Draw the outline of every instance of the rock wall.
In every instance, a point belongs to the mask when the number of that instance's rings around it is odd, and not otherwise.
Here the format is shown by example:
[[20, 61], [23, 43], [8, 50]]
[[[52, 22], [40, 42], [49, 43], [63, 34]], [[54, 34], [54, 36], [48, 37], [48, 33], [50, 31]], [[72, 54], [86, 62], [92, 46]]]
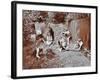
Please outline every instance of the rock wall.
[[80, 30], [79, 35], [82, 40], [84, 44], [84, 48], [90, 49], [91, 45], [90, 46], [91, 42], [91, 36], [90, 32], [91, 34], [90, 29], [91, 31], [90, 25], [91, 27], [90, 22], [90, 17], [86, 17], [88, 18], [81, 19], [79, 23], [79, 27], [80, 25], [79, 30]]

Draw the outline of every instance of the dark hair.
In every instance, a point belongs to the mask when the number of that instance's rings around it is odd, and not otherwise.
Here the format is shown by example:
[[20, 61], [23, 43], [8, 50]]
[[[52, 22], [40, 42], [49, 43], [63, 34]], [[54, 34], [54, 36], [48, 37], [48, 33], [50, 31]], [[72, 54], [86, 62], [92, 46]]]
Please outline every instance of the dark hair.
[[54, 41], [54, 32], [52, 28], [50, 27], [49, 26], [50, 32], [51, 36], [52, 34], [52, 38]]
[[43, 22], [43, 19], [39, 17], [40, 18], [37, 18], [38, 23], [39, 22]]
[[36, 36], [36, 40], [40, 40], [39, 39], [44, 37], [42, 36], [44, 35], [40, 34]]

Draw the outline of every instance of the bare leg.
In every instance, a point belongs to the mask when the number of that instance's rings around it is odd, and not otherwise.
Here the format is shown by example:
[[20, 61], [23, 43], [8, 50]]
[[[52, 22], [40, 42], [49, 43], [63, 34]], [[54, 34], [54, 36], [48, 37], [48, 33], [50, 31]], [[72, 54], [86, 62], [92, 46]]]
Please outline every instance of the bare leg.
[[81, 44], [79, 47], [79, 50], [81, 50], [82, 46]]
[[66, 50], [70, 49], [69, 48], [70, 41], [70, 37], [68, 37], [67, 40], [67, 45]]
[[79, 50], [81, 50], [83, 45], [83, 44], [82, 40], [79, 44]]
[[70, 43], [70, 37], [68, 37], [67, 40], [67, 45], [71, 44]]
[[39, 48], [36, 48], [37, 54], [36, 52], [36, 56], [39, 60], [40, 59], [39, 52]]

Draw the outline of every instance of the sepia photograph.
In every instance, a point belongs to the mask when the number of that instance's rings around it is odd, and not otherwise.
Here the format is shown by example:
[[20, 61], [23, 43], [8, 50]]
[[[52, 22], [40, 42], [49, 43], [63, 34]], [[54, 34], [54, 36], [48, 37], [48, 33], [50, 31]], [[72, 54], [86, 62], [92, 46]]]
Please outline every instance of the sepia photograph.
[[91, 30], [90, 32], [91, 27], [90, 22], [91, 24], [91, 15], [90, 13], [86, 13], [68, 12], [61, 12], [43, 11], [27, 10], [23, 10], [23, 49], [23, 69], [28, 69], [51, 68], [70, 67], [71, 67], [90, 66], [91, 64], [91, 38]]

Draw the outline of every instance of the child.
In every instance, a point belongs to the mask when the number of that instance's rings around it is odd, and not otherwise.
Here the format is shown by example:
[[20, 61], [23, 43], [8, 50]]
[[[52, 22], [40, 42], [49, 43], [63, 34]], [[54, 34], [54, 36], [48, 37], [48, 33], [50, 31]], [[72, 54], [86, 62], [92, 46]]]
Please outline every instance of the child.
[[75, 49], [77, 50], [81, 50], [83, 45], [83, 43], [81, 39], [80, 38], [76, 41], [78, 42], [75, 44]]
[[47, 33], [46, 34], [48, 35], [45, 36], [46, 40], [46, 44], [49, 45], [51, 45], [53, 43], [54, 39], [54, 32], [51, 27], [48, 27], [47, 29]]

